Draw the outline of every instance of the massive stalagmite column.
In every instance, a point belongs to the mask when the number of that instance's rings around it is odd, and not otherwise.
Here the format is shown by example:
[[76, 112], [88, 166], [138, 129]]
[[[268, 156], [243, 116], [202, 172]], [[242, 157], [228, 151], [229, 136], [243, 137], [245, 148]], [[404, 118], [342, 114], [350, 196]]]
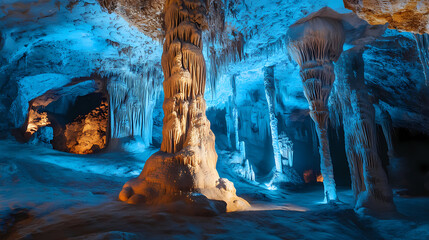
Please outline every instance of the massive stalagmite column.
[[292, 25], [288, 31], [288, 35], [290, 39], [288, 45], [289, 51], [294, 59], [300, 66], [300, 73], [302, 80], [304, 89], [304, 93], [309, 103], [310, 115], [315, 123], [319, 141], [319, 150], [321, 158], [321, 172], [324, 179], [323, 181], [326, 201], [337, 201], [337, 197], [332, 164], [329, 147], [328, 134], [328, 114], [327, 101], [335, 78], [333, 62], [337, 60], [341, 53], [345, 38], [341, 21], [332, 18], [316, 16], [312, 17], [303, 19]]
[[386, 174], [383, 169], [377, 150], [377, 145], [375, 123], [375, 111], [364, 83], [364, 64], [362, 56], [362, 48], [356, 47], [342, 54], [336, 65], [337, 78], [336, 89], [337, 98], [340, 103], [344, 129], [346, 150], [352, 181], [352, 187], [356, 204], [356, 209], [365, 208], [374, 211], [386, 211], [394, 210], [393, 198], [391, 189], [388, 183]]
[[162, 63], [164, 74], [164, 124], [162, 133], [163, 137], [160, 151], [151, 156], [147, 161], [142, 172], [138, 178], [131, 180], [125, 184], [119, 196], [120, 200], [135, 203], [141, 202], [151, 204], [165, 203], [183, 199], [195, 202], [195, 193], [200, 193], [209, 199], [224, 201], [228, 212], [245, 208], [249, 206], [246, 201], [236, 196], [234, 185], [226, 179], [220, 178], [216, 169], [217, 155], [215, 149], [215, 137], [210, 128], [210, 123], [205, 115], [206, 107], [204, 95], [206, 80], [206, 66], [202, 51], [202, 31], [207, 28], [205, 14], [207, 13], [206, 2], [198, 0], [193, 1], [169, 0], [164, 7], [164, 24], [165, 36]]
[[274, 66], [264, 67], [264, 82], [265, 92], [269, 113], [272, 142], [275, 164], [275, 169], [277, 173], [282, 173], [282, 162], [279, 144], [278, 133], [278, 121], [276, 117], [274, 108], [275, 104], [275, 96], [274, 73]]

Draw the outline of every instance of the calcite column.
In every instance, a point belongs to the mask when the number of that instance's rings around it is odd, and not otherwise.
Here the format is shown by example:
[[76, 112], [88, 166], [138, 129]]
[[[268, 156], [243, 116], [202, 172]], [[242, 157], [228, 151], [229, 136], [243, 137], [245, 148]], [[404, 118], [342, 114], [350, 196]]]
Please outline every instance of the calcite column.
[[361, 48], [356, 47], [343, 53], [336, 65], [337, 76], [336, 91], [338, 98], [341, 103], [341, 109], [344, 128], [346, 149], [352, 180], [352, 187], [356, 203], [355, 208], [358, 209], [364, 208], [374, 211], [387, 211], [396, 209], [394, 208], [392, 192], [387, 180], [387, 176], [383, 169], [377, 150], [377, 146], [375, 122], [375, 111], [364, 83], [364, 65]]
[[232, 91], [232, 96], [230, 96], [226, 105], [226, 116], [225, 116], [227, 128], [227, 135], [228, 145], [231, 149], [232, 148], [231, 137], [231, 132], [234, 132], [234, 145], [235, 150], [240, 150], [239, 142], [238, 125], [238, 112], [236, 100], [237, 91], [236, 86], [236, 80], [237, 74], [234, 74], [231, 78], [231, 82], [230, 80]]
[[282, 161], [280, 151], [278, 135], [278, 121], [276, 117], [274, 108], [275, 104], [275, 95], [274, 72], [274, 66], [264, 67], [264, 85], [266, 98], [268, 107], [271, 133], [275, 164], [275, 169], [277, 173], [282, 173]]
[[321, 172], [323, 179], [325, 198], [327, 202], [338, 200], [335, 183], [332, 162], [330, 154], [328, 135], [328, 118], [329, 114], [327, 106], [327, 102], [335, 79], [334, 67], [333, 62], [336, 61], [341, 53], [345, 38], [342, 23], [335, 19], [324, 17], [314, 17], [303, 21], [299, 21], [290, 27], [288, 34], [290, 39], [288, 45], [289, 52], [300, 67], [300, 75], [303, 83], [304, 93], [309, 103], [310, 115], [315, 124], [319, 142], [319, 151], [321, 158]]
[[206, 80], [206, 66], [203, 54], [202, 31], [207, 29], [206, 14], [206, 1], [170, 0], [165, 3], [164, 12], [164, 24], [165, 36], [163, 53], [161, 62], [164, 74], [164, 102], [163, 106], [164, 114], [161, 150], [150, 157], [145, 164], [143, 171], [138, 178], [131, 180], [125, 184], [119, 196], [120, 200], [132, 203], [141, 203], [154, 204], [165, 203], [184, 199], [194, 201], [195, 193], [200, 193], [209, 199], [224, 201], [227, 205], [227, 211], [238, 210], [249, 206], [246, 201], [236, 196], [233, 184], [226, 179], [220, 178], [216, 169], [217, 155], [215, 149], [215, 137], [210, 128], [210, 123], [205, 115], [206, 107], [204, 95]]

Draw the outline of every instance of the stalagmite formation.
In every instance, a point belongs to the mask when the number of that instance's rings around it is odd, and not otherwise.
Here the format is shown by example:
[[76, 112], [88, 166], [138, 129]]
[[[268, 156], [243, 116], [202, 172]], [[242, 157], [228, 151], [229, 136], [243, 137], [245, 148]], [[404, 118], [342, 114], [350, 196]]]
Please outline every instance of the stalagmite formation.
[[295, 170], [291, 168], [292, 166], [293, 157], [292, 142], [289, 140], [284, 132], [279, 137], [278, 128], [278, 121], [276, 116], [275, 107], [275, 101], [276, 97], [275, 95], [274, 72], [274, 66], [264, 67], [264, 82], [265, 94], [267, 102], [268, 107], [269, 119], [270, 130], [275, 163], [274, 171], [274, 175], [270, 181], [267, 185], [271, 188], [273, 184], [282, 183], [296, 183], [301, 182], [299, 177]]
[[416, 33], [429, 33], [429, 1], [425, 0], [343, 0], [345, 7], [353, 11], [361, 18], [373, 25], [381, 25], [389, 22], [389, 28]]
[[[202, 31], [208, 28], [205, 16], [207, 10], [206, 1], [188, 1], [172, 0], [165, 3], [164, 10], [164, 24], [165, 36], [162, 63], [164, 75], [164, 124], [162, 133], [163, 137], [160, 151], [151, 156], [147, 161], [142, 172], [139, 177], [131, 180], [125, 184], [119, 196], [120, 200], [130, 203], [140, 203], [155, 204], [172, 202], [178, 200], [194, 202], [202, 199], [193, 193], [203, 194], [206, 198], [219, 201], [212, 201], [209, 205], [215, 206], [215, 211], [234, 211], [246, 208], [250, 205], [244, 200], [236, 196], [233, 183], [219, 176], [216, 169], [217, 155], [215, 149], [215, 138], [210, 128], [210, 123], [205, 115], [206, 107], [204, 96], [206, 77], [206, 69], [204, 57], [202, 53]], [[226, 203], [226, 208], [221, 202]]]
[[279, 134], [279, 145], [280, 151], [282, 158], [283, 163], [282, 161], [283, 166], [287, 166], [292, 167], [293, 165], [293, 143], [284, 132], [283, 132]]
[[243, 141], [239, 142], [239, 150], [236, 152], [234, 152], [229, 163], [229, 165], [237, 175], [238, 175], [244, 179], [253, 182], [256, 180], [255, 173], [252, 165], [246, 157], [246, 150], [245, 143], [246, 142]]
[[269, 114], [270, 122], [270, 126], [274, 156], [275, 164], [275, 171], [278, 173], [282, 173], [282, 162], [279, 144], [278, 131], [278, 121], [276, 117], [274, 108], [275, 104], [275, 96], [274, 73], [274, 66], [264, 67], [264, 80], [265, 94], [267, 102]]
[[362, 56], [363, 49], [358, 46], [343, 53], [336, 64], [337, 80], [335, 87], [338, 101], [341, 108], [341, 117], [343, 122], [344, 130], [346, 151], [351, 177], [356, 209], [364, 208], [373, 211], [387, 211], [394, 210], [393, 198], [392, 191], [388, 183], [386, 174], [383, 169], [377, 150], [377, 144], [375, 122], [375, 111], [364, 83], [364, 64]]
[[332, 164], [329, 147], [328, 132], [328, 118], [329, 114], [327, 106], [327, 102], [335, 77], [333, 62], [337, 60], [341, 53], [345, 38], [342, 23], [337, 20], [332, 18], [313, 15], [299, 21], [290, 27], [288, 34], [290, 38], [288, 48], [293, 58], [300, 66], [300, 74], [303, 82], [304, 92], [309, 104], [311, 118], [314, 120], [319, 140], [319, 150], [321, 158], [321, 172], [324, 180], [325, 198], [327, 202], [338, 200], [335, 184]]
[[236, 75], [234, 74], [231, 78], [232, 96], [230, 96], [226, 105], [226, 116], [225, 114], [227, 129], [227, 136], [228, 146], [232, 149], [231, 134], [232, 132], [234, 135], [234, 146], [235, 150], [240, 150], [239, 147], [238, 123], [238, 113], [236, 101], [237, 90], [236, 87]]
[[422, 64], [423, 70], [425, 77], [425, 83], [427, 87], [429, 83], [429, 34], [414, 34], [417, 46], [417, 49], [419, 53], [419, 57]]

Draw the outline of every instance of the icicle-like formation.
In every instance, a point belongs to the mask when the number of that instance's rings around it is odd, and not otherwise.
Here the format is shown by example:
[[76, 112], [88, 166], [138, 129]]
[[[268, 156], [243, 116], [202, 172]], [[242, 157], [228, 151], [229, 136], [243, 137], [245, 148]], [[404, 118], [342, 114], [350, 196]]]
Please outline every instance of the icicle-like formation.
[[417, 48], [422, 65], [425, 77], [425, 82], [426, 86], [428, 86], [429, 80], [429, 34], [421, 34], [423, 35], [418, 34], [414, 34], [415, 39], [417, 44]]
[[233, 133], [233, 125], [234, 125], [232, 121], [231, 105], [231, 97], [230, 95], [229, 100], [226, 104], [225, 110], [226, 110], [225, 118], [226, 122], [226, 126], [228, 147], [232, 149], [231, 134], [232, 131]]
[[392, 120], [390, 115], [388, 111], [385, 109], [381, 107], [380, 108], [381, 111], [380, 116], [381, 124], [384, 136], [387, 144], [388, 150], [388, 154], [389, 158], [391, 158], [395, 156], [395, 152], [393, 142], [393, 136], [392, 136], [394, 132]]
[[234, 142], [234, 148], [239, 151], [239, 145], [238, 124], [238, 111], [236, 103], [236, 76], [235, 74], [231, 77], [231, 81], [230, 81], [233, 92], [232, 96], [230, 96], [226, 105], [226, 114], [225, 119], [226, 117], [227, 131], [228, 145], [231, 149], [232, 147], [231, 133], [233, 132], [235, 141]]
[[280, 154], [281, 152], [283, 166], [287, 166], [292, 167], [293, 165], [293, 145], [292, 141], [288, 138], [285, 132], [281, 132], [283, 133], [279, 134], [279, 142]]
[[282, 171], [282, 162], [279, 144], [278, 133], [278, 121], [275, 114], [275, 96], [274, 73], [274, 66], [264, 67], [264, 82], [265, 92], [270, 120], [270, 125], [272, 141], [273, 150], [274, 154], [275, 166], [275, 171], [281, 173]]
[[375, 123], [375, 111], [364, 83], [364, 64], [362, 56], [362, 49], [356, 47], [344, 53], [337, 63], [337, 75], [336, 92], [341, 111], [344, 129], [346, 150], [352, 181], [352, 188], [356, 203], [356, 208], [367, 208], [374, 211], [390, 210], [394, 209], [392, 192], [390, 188], [377, 151], [377, 147]]
[[221, 44], [221, 48], [216, 50], [215, 46], [211, 46], [209, 56], [210, 63], [210, 67], [209, 78], [210, 86], [213, 92], [216, 90], [216, 83], [218, 78], [229, 70], [229, 65], [244, 60], [244, 45], [245, 41], [243, 35], [234, 31], [233, 34], [235, 37], [231, 40]]
[[145, 146], [149, 146], [152, 142], [153, 115], [153, 111], [157, 99], [161, 90], [161, 86], [162, 76], [159, 70], [154, 67], [146, 66], [142, 69], [137, 69], [139, 73], [135, 73], [127, 69], [122, 69], [111, 73], [101, 72], [100, 74], [109, 79], [108, 88], [111, 106], [110, 108], [111, 114], [111, 134], [112, 138], [120, 138], [130, 136], [140, 136]]
[[328, 123], [327, 121], [329, 113], [327, 106], [327, 101], [335, 78], [333, 61], [337, 60], [341, 53], [345, 38], [342, 23], [334, 19], [323, 17], [315, 17], [297, 23], [291, 26], [287, 34], [290, 38], [288, 46], [289, 52], [293, 58], [299, 65], [301, 69], [300, 73], [304, 89], [304, 93], [309, 103], [310, 115], [316, 125], [316, 129], [319, 140], [319, 151], [321, 158], [321, 171], [324, 180], [325, 196], [325, 201], [337, 201], [337, 197], [333, 171], [332, 161], [330, 155], [328, 136]]
[[239, 149], [238, 151], [233, 153], [230, 161], [228, 166], [232, 166], [231, 167], [235, 173], [244, 179], [245, 179], [249, 181], [255, 181], [255, 173], [253, 169], [253, 167], [249, 161], [246, 157], [246, 152], [245, 143], [244, 141], [240, 141], [237, 148]]

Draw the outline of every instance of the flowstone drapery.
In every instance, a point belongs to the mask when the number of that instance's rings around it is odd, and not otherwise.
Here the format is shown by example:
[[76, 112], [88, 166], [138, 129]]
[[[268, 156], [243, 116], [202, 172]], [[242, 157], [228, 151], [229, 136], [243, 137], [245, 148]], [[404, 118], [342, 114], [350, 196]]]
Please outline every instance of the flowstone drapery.
[[358, 46], [343, 53], [336, 64], [337, 80], [335, 87], [336, 98], [342, 110], [340, 110], [344, 128], [345, 142], [346, 151], [351, 177], [356, 209], [368, 209], [372, 211], [387, 211], [394, 210], [393, 197], [391, 189], [388, 183], [386, 174], [383, 169], [377, 150], [377, 144], [375, 122], [375, 111], [364, 83], [364, 64], [362, 56], [363, 49]]
[[290, 27], [288, 34], [290, 39], [288, 46], [290, 54], [300, 67], [300, 73], [304, 89], [304, 93], [309, 103], [310, 115], [315, 123], [319, 142], [319, 150], [321, 158], [321, 171], [324, 181], [325, 200], [328, 202], [338, 200], [335, 184], [332, 162], [329, 149], [328, 130], [328, 118], [329, 114], [327, 106], [327, 102], [335, 77], [333, 62], [337, 60], [341, 53], [345, 38], [343, 28], [341, 22], [332, 18], [316, 16], [312, 18], [310, 17], [299, 21]]
[[[125, 184], [119, 196], [120, 200], [130, 203], [140, 203], [155, 204], [173, 202], [179, 200], [194, 203], [199, 201], [209, 204], [205, 207], [213, 207], [215, 211], [234, 211], [246, 208], [250, 205], [244, 200], [236, 196], [233, 183], [224, 178], [220, 178], [216, 169], [217, 155], [215, 149], [215, 137], [210, 128], [210, 123], [205, 115], [206, 107], [204, 95], [206, 80], [206, 68], [205, 61], [202, 51], [202, 31], [208, 29], [205, 15], [207, 11], [205, 1], [172, 0], [165, 3], [164, 10], [164, 24], [165, 36], [162, 63], [164, 75], [164, 115], [161, 150], [150, 157], [146, 162], [143, 170], [139, 177], [131, 180]], [[206, 199], [215, 200], [219, 201], [210, 201]]]

